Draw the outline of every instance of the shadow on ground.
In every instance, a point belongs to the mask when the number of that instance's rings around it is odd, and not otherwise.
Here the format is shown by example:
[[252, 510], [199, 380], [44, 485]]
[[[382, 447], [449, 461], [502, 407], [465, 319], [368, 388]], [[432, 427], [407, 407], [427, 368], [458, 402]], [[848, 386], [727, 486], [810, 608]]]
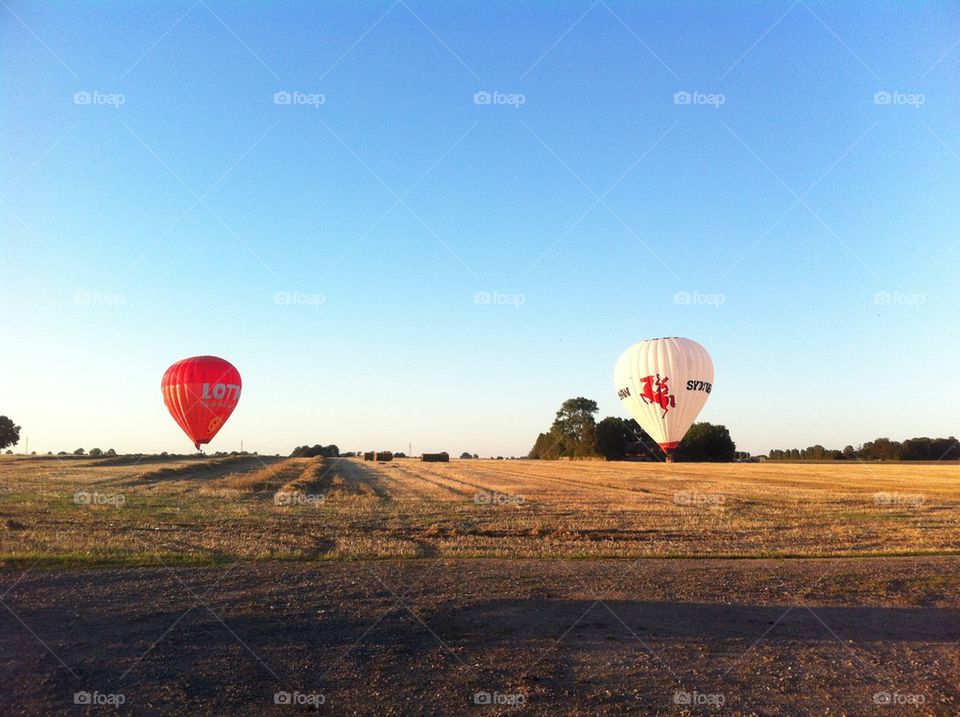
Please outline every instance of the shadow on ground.
[[[242, 564], [222, 569], [202, 568], [99, 570], [0, 575], [0, 676], [2, 713], [70, 713], [75, 691], [122, 694], [134, 713], [281, 714], [290, 707], [273, 703], [276, 692], [324, 696], [324, 709], [337, 714], [460, 714], [477, 708], [475, 694], [522, 695], [528, 714], [677, 714], [676, 694], [695, 692], [722, 696], [728, 710], [769, 714], [847, 713], [868, 714], [876, 710], [875, 695], [885, 691], [924, 696], [909, 714], [954, 714], [960, 699], [955, 677], [959, 674], [960, 606], [859, 605], [855, 575], [875, 570], [869, 561], [847, 561], [851, 604], [796, 606], [739, 601], [723, 591], [695, 601], [649, 598], [650, 586], [685, 594], [688, 581], [700, 580], [683, 561], [655, 561], [629, 575], [619, 561], [570, 563], [484, 560], [372, 563]], [[783, 569], [788, 587], [804, 586], [815, 573], [804, 561], [794, 561]], [[956, 570], [957, 560], [917, 562], [913, 569]], [[602, 585], [606, 579], [621, 586], [595, 597], [583, 595], [583, 585]], [[741, 560], [713, 567], [733, 573], [751, 569]], [[483, 708], [488, 715], [509, 711], [504, 705]]]

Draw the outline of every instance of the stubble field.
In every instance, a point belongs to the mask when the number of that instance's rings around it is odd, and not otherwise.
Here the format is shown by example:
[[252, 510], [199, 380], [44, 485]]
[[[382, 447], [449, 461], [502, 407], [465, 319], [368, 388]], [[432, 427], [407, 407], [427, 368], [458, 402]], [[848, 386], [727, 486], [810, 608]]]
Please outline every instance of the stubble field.
[[6, 564], [150, 564], [159, 561], [210, 563], [267, 559], [304, 560], [362, 558], [504, 557], [508, 558], [774, 557], [954, 554], [960, 551], [960, 467], [955, 465], [863, 464], [666, 464], [473, 460], [431, 464], [407, 459], [378, 464], [355, 459], [286, 459], [237, 456], [202, 460], [110, 459], [7, 459], [0, 462], [0, 559]]

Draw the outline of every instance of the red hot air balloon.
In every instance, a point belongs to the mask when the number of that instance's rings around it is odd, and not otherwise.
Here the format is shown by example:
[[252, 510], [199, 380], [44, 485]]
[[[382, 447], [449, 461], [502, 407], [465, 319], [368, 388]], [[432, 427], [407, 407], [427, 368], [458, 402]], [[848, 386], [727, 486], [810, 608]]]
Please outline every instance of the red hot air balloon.
[[209, 443], [227, 420], [237, 405], [241, 390], [241, 378], [236, 368], [224, 359], [212, 356], [196, 356], [179, 361], [168, 368], [163, 377], [161, 385], [165, 404], [173, 417], [199, 450], [201, 444]]

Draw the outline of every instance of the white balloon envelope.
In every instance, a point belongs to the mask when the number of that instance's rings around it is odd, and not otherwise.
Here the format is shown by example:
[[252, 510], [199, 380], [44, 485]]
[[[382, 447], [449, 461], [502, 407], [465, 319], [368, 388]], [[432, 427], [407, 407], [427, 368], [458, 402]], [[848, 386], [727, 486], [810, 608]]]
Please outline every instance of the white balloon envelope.
[[703, 407], [712, 389], [714, 374], [712, 360], [704, 347], [692, 340], [678, 337], [645, 340], [632, 346], [618, 358], [614, 373], [615, 388], [622, 403], [628, 412], [659, 445], [671, 462], [673, 453]]

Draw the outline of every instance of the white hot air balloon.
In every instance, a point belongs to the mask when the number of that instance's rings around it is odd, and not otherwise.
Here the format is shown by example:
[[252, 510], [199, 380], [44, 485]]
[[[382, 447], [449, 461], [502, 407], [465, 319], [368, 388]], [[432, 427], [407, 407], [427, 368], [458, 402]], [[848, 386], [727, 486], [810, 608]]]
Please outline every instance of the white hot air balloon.
[[647, 433], [661, 446], [668, 462], [672, 461], [672, 454], [702, 409], [712, 389], [714, 371], [711, 359], [705, 348], [692, 340], [678, 337], [647, 339], [628, 348], [617, 361], [614, 374], [615, 388], [625, 408]]

